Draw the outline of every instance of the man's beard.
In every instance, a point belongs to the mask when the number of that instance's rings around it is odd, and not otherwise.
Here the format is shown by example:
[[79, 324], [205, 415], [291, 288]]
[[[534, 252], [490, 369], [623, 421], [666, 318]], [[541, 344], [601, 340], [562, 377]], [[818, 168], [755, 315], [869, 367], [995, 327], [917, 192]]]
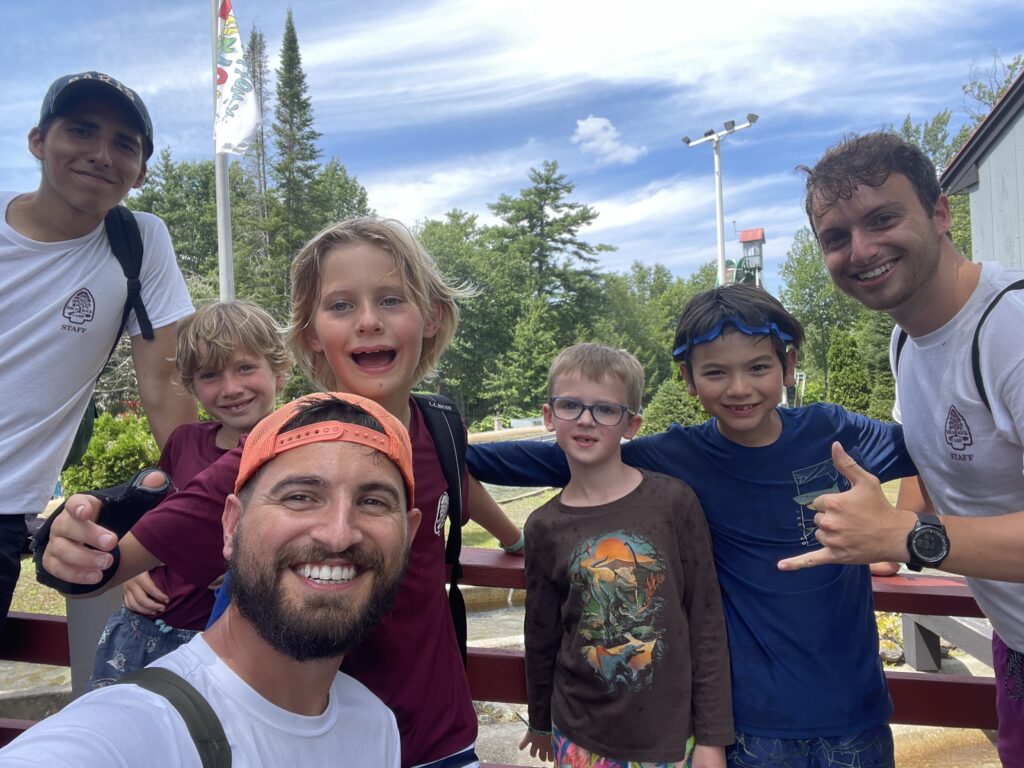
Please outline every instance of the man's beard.
[[[341, 656], [359, 643], [372, 631], [391, 604], [403, 577], [408, 556], [408, 547], [403, 544], [400, 559], [386, 570], [380, 552], [359, 547], [336, 553], [314, 548], [282, 553], [270, 568], [249, 552], [241, 526], [235, 534], [233, 552], [229, 562], [231, 601], [241, 615], [252, 624], [260, 637], [278, 651], [298, 661], [308, 661]], [[281, 586], [281, 578], [290, 565], [297, 562], [321, 562], [329, 559], [343, 559], [358, 566], [361, 573], [365, 571], [373, 574], [373, 591], [360, 605], [352, 603], [353, 597], [345, 592], [312, 593], [303, 597], [300, 602], [288, 604]]]

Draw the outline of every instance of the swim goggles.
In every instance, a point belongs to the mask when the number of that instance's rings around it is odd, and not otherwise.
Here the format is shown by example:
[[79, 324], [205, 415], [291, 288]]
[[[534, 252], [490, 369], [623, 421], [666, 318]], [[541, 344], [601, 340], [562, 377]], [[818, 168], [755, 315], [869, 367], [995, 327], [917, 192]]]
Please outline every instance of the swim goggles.
[[732, 325], [736, 330], [749, 336], [759, 336], [774, 335], [785, 343], [793, 340], [792, 336], [780, 330], [775, 322], [757, 326], [750, 326], [737, 316], [730, 316], [721, 319], [712, 329], [705, 333], [693, 338], [676, 348], [673, 352], [673, 357], [678, 363], [682, 360], [687, 351], [693, 347], [713, 341], [721, 335], [726, 325]]

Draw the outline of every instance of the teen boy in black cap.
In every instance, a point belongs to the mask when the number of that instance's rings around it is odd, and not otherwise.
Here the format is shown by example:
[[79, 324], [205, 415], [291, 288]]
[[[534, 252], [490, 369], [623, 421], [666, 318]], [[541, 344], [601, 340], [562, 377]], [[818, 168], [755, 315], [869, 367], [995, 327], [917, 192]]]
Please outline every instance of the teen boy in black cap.
[[[103, 223], [105, 215], [143, 182], [153, 147], [153, 130], [148, 111], [138, 94], [113, 78], [95, 71], [59, 77], [45, 94], [38, 124], [29, 131], [27, 146], [42, 168], [38, 189], [29, 193], [0, 192], [0, 305], [4, 316], [0, 328], [0, 389], [8, 405], [0, 410], [0, 603], [0, 635], [19, 571], [19, 556], [26, 534], [25, 515], [43, 511], [119, 328], [127, 292], [125, 275], [111, 248]], [[154, 331], [152, 340], [143, 340], [138, 320], [131, 313], [127, 323], [141, 399], [159, 446], [178, 424], [196, 419], [193, 402], [173, 382], [176, 321], [193, 311], [165, 224], [154, 215], [136, 213], [143, 244], [141, 296]]]

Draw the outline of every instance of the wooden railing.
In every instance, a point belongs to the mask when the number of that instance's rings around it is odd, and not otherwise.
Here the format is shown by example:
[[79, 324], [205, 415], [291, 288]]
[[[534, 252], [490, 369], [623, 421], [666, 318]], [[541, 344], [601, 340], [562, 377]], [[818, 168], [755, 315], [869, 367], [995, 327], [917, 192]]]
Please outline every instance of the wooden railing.
[[[993, 678], [989, 678], [928, 673], [887, 671], [886, 675], [894, 704], [892, 722], [917, 725], [992, 729], [996, 728], [995, 687]], [[982, 617], [982, 613], [962, 578], [915, 575], [873, 578], [875, 610], [902, 613]], [[470, 649], [468, 670], [473, 697], [478, 700], [524, 703], [526, 699], [524, 660], [521, 651], [494, 649]], [[521, 558], [509, 556], [495, 550], [463, 549], [464, 584], [517, 588], [525, 587]]]
[[[996, 727], [994, 679], [933, 673], [890, 672], [886, 673], [894, 705], [892, 722], [919, 725], [992, 729]], [[903, 613], [981, 617], [982, 613], [961, 578], [912, 575], [873, 579], [875, 606], [877, 610]], [[8, 616], [6, 631], [0, 642], [0, 659], [64, 666], [70, 665], [66, 622], [63, 618], [13, 612]], [[468, 673], [472, 694], [475, 700], [515, 703], [526, 703], [525, 669], [522, 650], [469, 648]], [[467, 548], [463, 550], [464, 585], [520, 589], [524, 587], [523, 559], [492, 550]], [[32, 723], [28, 721], [0, 718], [0, 745], [5, 744]]]

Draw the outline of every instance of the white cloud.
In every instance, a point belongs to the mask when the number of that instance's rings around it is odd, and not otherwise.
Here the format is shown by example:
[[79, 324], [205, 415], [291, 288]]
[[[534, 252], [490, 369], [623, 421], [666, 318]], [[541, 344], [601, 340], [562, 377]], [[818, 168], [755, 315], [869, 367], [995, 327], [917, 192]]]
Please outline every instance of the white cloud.
[[493, 223], [496, 219], [488, 212], [487, 203], [494, 202], [502, 192], [512, 194], [518, 189], [529, 185], [528, 168], [541, 166], [544, 154], [534, 141], [520, 147], [476, 155], [447, 157], [442, 161], [390, 169], [386, 171], [360, 175], [360, 181], [367, 190], [370, 203], [381, 215], [397, 218], [410, 225], [427, 218], [438, 218], [455, 207], [477, 215], [481, 224]]
[[648, 152], [646, 146], [633, 146], [622, 142], [619, 130], [607, 118], [591, 115], [584, 119], [575, 121], [577, 126], [571, 138], [572, 143], [579, 144], [582, 152], [596, 156], [602, 164], [631, 164]]

